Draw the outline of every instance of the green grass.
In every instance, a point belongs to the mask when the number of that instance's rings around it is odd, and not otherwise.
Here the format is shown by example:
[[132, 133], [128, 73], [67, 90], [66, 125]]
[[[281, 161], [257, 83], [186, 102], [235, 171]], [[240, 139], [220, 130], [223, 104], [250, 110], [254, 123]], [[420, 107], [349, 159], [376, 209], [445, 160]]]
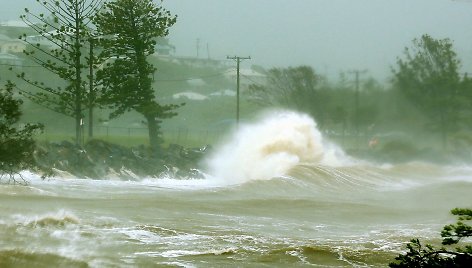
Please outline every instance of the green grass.
[[[170, 144], [177, 144], [189, 148], [193, 148], [202, 147], [208, 144], [216, 144], [220, 138], [216, 136], [211, 136], [211, 133], [194, 132], [180, 135], [179, 137], [164, 133], [163, 137], [164, 141], [163, 146], [167, 146]], [[92, 138], [97, 139], [116, 144], [128, 147], [133, 147], [141, 145], [148, 146], [149, 142], [148, 136], [138, 135], [97, 135]], [[75, 138], [74, 134], [56, 133], [45, 133], [35, 137], [36, 141], [41, 142], [60, 142], [64, 141], [75, 142]], [[90, 138], [85, 137], [84, 141], [87, 142]]]
[[44, 133], [35, 136], [35, 140], [39, 142], [56, 142], [67, 141], [74, 142], [75, 138], [74, 135], [70, 134], [58, 133]]
[[[128, 147], [132, 147], [142, 145], [149, 146], [148, 137], [142, 136], [95, 136], [94, 139], [97, 139], [124, 146]], [[88, 140], [86, 137], [86, 141]]]

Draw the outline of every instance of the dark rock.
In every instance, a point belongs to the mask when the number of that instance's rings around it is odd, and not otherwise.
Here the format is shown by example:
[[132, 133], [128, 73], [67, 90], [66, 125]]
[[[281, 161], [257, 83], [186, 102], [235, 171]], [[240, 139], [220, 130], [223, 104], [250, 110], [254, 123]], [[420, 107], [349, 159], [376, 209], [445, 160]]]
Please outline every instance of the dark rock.
[[55, 169], [68, 172], [78, 177], [86, 178], [101, 179], [108, 175], [116, 174], [123, 179], [136, 179], [132, 175], [151, 177], [158, 177], [163, 174], [167, 174], [174, 177], [191, 178], [201, 177], [202, 175], [198, 170], [198, 163], [208, 150], [208, 146], [203, 148], [186, 149], [180, 145], [172, 144], [165, 148], [161, 148], [158, 154], [153, 153], [150, 149], [142, 145], [137, 147], [130, 148], [107, 142], [100, 140], [91, 140], [81, 148], [68, 141], [64, 141], [60, 143], [42, 143], [38, 145], [35, 154], [36, 163], [45, 170], [51, 170]]

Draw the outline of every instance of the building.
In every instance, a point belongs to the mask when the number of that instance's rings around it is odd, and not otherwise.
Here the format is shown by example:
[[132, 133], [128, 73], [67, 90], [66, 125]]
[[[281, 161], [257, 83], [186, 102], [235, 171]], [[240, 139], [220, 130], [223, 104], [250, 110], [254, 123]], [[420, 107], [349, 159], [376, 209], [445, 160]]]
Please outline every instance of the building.
[[19, 58], [19, 57], [12, 54], [7, 53], [3, 52], [0, 52], [0, 65], [6, 66], [10, 66], [16, 68], [21, 68], [23, 64], [23, 59]]
[[167, 38], [162, 37], [158, 37], [156, 40], [155, 51], [155, 55], [160, 56], [174, 56], [176, 51], [176, 50], [175, 46], [171, 44]]
[[13, 39], [3, 34], [0, 34], [0, 53], [22, 53], [24, 49], [25, 51], [26, 45], [23, 41], [22, 41], [18, 39]]
[[35, 33], [33, 29], [28, 26], [27, 24], [22, 21], [1, 21], [0, 24], [0, 34], [3, 34], [12, 38], [13, 39], [17, 39], [24, 34], [28, 35], [31, 34]]
[[42, 48], [45, 48], [50, 50], [59, 48], [59, 46], [55, 43], [50, 40], [51, 39], [50, 35], [57, 35], [57, 31], [53, 31], [49, 32], [44, 34], [46, 35], [34, 35], [26, 36], [25, 41], [30, 44], [35, 46], [39, 44]]

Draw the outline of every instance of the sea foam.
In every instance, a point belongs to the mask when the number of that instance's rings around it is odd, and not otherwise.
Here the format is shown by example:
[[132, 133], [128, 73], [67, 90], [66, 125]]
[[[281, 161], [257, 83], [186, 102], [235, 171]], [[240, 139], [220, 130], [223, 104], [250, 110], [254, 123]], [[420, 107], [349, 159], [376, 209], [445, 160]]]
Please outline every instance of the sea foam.
[[345, 157], [341, 149], [325, 140], [318, 129], [315, 121], [307, 115], [289, 111], [277, 111], [267, 113], [254, 123], [241, 125], [224, 145], [216, 149], [213, 155], [207, 160], [207, 173], [210, 174], [211, 179], [230, 184], [238, 184], [253, 180], [265, 180], [286, 175], [289, 170], [299, 164], [303, 163], [327, 165], [340, 165]]

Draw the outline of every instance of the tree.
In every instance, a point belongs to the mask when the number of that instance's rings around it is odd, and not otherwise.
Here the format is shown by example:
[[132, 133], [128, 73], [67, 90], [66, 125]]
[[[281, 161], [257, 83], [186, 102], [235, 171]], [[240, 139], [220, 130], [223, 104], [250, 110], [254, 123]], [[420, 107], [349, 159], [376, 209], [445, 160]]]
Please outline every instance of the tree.
[[19, 37], [33, 48], [25, 52], [33, 61], [59, 78], [64, 84], [54, 86], [50, 83], [30, 80], [24, 72], [17, 76], [37, 90], [26, 91], [25, 95], [33, 101], [60, 113], [73, 117], [75, 121], [76, 144], [81, 144], [84, 106], [91, 105], [89, 95], [93, 92], [87, 92], [87, 82], [84, 76], [88, 66], [86, 55], [87, 51], [87, 45], [89, 41], [92, 18], [101, 5], [103, 0], [66, 0], [62, 1], [52, 0], [37, 0], [49, 14], [42, 13], [38, 15], [31, 13], [29, 9], [25, 9], [26, 14], [21, 16], [22, 20], [40, 36], [50, 47], [45, 46], [25, 34]]
[[267, 83], [264, 85], [254, 84], [249, 86], [249, 95], [250, 100], [259, 104], [264, 105], [271, 106], [275, 105], [295, 109], [312, 114], [320, 124], [324, 121], [326, 111], [323, 104], [326, 100], [327, 96], [323, 90], [324, 82], [324, 78], [314, 72], [313, 67], [305, 66], [297, 66], [299, 67], [279, 68], [270, 69], [267, 73]]
[[359, 93], [353, 92], [358, 95], [358, 107], [353, 112], [354, 117], [352, 120], [356, 126], [355, 128], [368, 135], [369, 129], [373, 128], [376, 124], [378, 120], [381, 109], [378, 108], [381, 106], [383, 110], [387, 108], [382, 102], [385, 94], [381, 84], [380, 84], [374, 79], [370, 77], [360, 84], [361, 89]]
[[469, 75], [468, 73], [465, 73], [463, 77], [461, 85], [461, 89], [465, 94], [465, 102], [466, 100], [464, 115], [469, 130], [471, 125], [472, 119], [472, 79]]
[[[472, 267], [472, 245], [467, 245], [464, 247], [458, 247], [454, 250], [449, 250], [445, 248], [437, 249], [430, 245], [423, 246], [418, 239], [413, 239], [407, 246], [408, 252], [395, 258], [396, 262], [389, 263], [389, 267], [394, 268], [424, 268], [428, 267], [435, 268]], [[472, 237], [472, 226], [464, 222], [472, 220], [472, 209], [461, 209], [457, 208], [450, 211], [452, 214], [458, 216], [458, 222], [455, 224], [445, 225], [441, 234], [443, 238], [442, 245], [455, 245], [465, 238]]]
[[26, 180], [18, 181], [15, 177], [22, 170], [35, 168], [35, 163], [33, 155], [35, 147], [35, 142], [32, 137], [34, 133], [41, 130], [42, 126], [39, 124], [28, 124], [20, 125], [18, 122], [22, 114], [20, 108], [22, 101], [13, 98], [13, 91], [14, 85], [8, 82], [4, 89], [0, 90], [0, 182], [6, 175], [8, 182], [19, 183], [26, 183]]
[[155, 52], [156, 38], [168, 36], [168, 30], [176, 21], [176, 17], [162, 7], [157, 5], [151, 0], [118, 0], [106, 4], [95, 20], [99, 34], [103, 37], [101, 44], [104, 50], [101, 57], [112, 58], [97, 75], [103, 81], [103, 88], [101, 102], [114, 109], [110, 117], [116, 117], [127, 111], [133, 110], [141, 114], [145, 117], [149, 132], [149, 142], [152, 149], [157, 149], [159, 145], [159, 124], [161, 119], [177, 115], [172, 111], [180, 105], [161, 105], [156, 100], [155, 92], [152, 86], [152, 76], [156, 70], [153, 65], [149, 63], [147, 57]]
[[459, 113], [460, 115], [460, 76], [458, 71], [460, 67], [460, 61], [453, 49], [452, 42], [448, 39], [435, 39], [428, 35], [424, 35], [418, 39], [414, 39], [412, 49], [405, 48], [404, 55], [404, 59], [399, 58], [397, 62], [397, 68], [393, 70], [394, 76], [393, 80], [395, 87], [399, 89], [406, 97], [428, 116], [430, 128], [437, 130], [441, 133], [441, 137], [443, 148], [447, 147], [446, 146], [448, 135], [457, 128]]

